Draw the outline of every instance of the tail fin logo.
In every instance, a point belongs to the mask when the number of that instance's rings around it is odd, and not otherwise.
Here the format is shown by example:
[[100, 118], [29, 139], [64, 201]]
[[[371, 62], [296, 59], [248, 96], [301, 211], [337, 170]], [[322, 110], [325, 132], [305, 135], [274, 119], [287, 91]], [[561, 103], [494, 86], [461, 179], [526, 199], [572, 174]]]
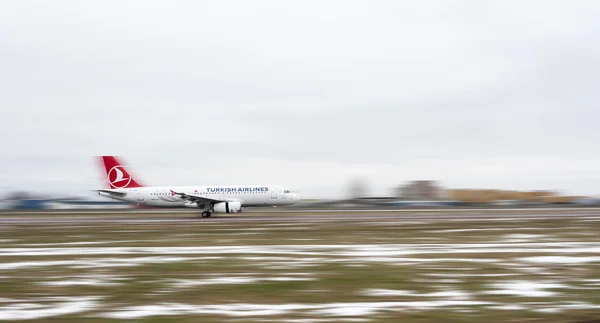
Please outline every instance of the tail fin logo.
[[108, 178], [108, 182], [109, 182], [112, 188], [125, 188], [131, 183], [132, 179], [127, 173], [122, 166], [118, 165], [120, 166], [115, 166], [111, 168], [107, 174]]

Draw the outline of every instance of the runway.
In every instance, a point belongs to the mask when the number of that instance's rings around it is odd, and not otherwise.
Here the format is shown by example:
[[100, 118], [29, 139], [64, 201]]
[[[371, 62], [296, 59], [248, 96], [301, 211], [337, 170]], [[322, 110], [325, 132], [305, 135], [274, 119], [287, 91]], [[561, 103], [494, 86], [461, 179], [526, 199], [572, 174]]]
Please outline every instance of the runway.
[[107, 223], [111, 224], [178, 223], [187, 222], [196, 224], [233, 222], [240, 223], [294, 223], [337, 222], [393, 222], [426, 221], [435, 222], [484, 220], [493, 221], [535, 220], [569, 218], [581, 218], [590, 221], [600, 221], [600, 209], [583, 208], [559, 209], [475, 209], [467, 210], [445, 209], [425, 210], [421, 209], [413, 210], [310, 210], [275, 212], [247, 212], [233, 215], [229, 214], [214, 214], [209, 218], [201, 218], [197, 212], [181, 212], [169, 210], [149, 211], [82, 211], [16, 212], [0, 214], [0, 225], [39, 225]]

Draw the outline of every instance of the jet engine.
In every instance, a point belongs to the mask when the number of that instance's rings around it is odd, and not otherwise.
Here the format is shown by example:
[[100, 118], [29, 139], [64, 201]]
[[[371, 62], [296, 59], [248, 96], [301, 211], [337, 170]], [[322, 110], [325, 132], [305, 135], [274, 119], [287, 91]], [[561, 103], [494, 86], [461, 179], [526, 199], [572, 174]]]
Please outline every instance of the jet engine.
[[241, 211], [241, 203], [239, 202], [222, 202], [214, 204], [213, 208], [214, 212], [219, 213], [240, 213]]

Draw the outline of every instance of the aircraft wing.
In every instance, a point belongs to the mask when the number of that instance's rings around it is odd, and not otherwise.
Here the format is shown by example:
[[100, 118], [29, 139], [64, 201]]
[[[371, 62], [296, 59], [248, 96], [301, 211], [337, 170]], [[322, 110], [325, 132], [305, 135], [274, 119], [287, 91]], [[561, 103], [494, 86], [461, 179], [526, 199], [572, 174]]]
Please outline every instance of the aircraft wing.
[[176, 192], [172, 190], [171, 189], [171, 193], [173, 196], [178, 195], [181, 199], [186, 200], [191, 202], [212, 203], [226, 202], [230, 202], [233, 200], [223, 199], [218, 199], [210, 198], [205, 196], [201, 196], [190, 194]]

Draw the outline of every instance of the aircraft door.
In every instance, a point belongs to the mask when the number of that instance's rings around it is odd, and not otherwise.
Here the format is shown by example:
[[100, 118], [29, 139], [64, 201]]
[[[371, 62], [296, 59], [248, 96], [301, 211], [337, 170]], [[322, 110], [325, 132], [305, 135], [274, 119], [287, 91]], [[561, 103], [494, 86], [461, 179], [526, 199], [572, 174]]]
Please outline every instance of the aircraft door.
[[144, 196], [142, 194], [141, 190], [137, 190], [137, 203], [140, 204], [144, 204], [145, 202]]
[[271, 199], [277, 199], [277, 189], [273, 189], [271, 192]]

